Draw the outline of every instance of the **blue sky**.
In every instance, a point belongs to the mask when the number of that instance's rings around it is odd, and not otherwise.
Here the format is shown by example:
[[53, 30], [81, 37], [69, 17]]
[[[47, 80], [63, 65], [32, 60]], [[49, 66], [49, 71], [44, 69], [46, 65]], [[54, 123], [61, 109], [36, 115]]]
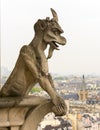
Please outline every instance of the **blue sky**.
[[53, 56], [49, 61], [49, 71], [54, 73], [67, 74], [91, 74], [95, 73], [96, 74], [100, 74], [100, 20], [100, 1], [98, 0], [58, 0], [60, 1], [52, 0], [18, 0], [1, 0], [1, 64], [2, 66], [6, 66], [9, 70], [12, 70], [14, 66], [18, 56], [20, 48], [25, 44], [29, 44], [32, 39], [34, 36], [33, 26], [35, 22], [39, 19], [43, 19], [47, 17], [52, 17], [50, 9], [51, 7], [56, 10], [57, 13], [59, 18], [59, 23], [63, 29], [64, 31], [63, 37], [64, 36], [65, 36], [67, 40], [67, 42], [66, 46], [60, 47], [60, 51], [55, 51]]

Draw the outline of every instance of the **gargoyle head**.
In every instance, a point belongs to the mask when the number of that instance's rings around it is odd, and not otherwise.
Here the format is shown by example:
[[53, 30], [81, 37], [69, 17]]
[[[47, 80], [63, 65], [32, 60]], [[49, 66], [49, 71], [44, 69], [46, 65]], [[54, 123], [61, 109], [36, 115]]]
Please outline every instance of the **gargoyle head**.
[[45, 19], [41, 20], [39, 19], [37, 23], [36, 23], [34, 27], [35, 31], [35, 33], [40, 35], [40, 33], [44, 34], [41, 36], [43, 37], [42, 41], [45, 42], [45, 43], [50, 45], [48, 56], [47, 58], [51, 58], [51, 57], [53, 53], [54, 49], [59, 50], [59, 45], [65, 45], [66, 43], [66, 39], [62, 36], [60, 35], [64, 32], [63, 31], [59, 24], [58, 23], [58, 17], [56, 12], [51, 8], [51, 12], [52, 12], [53, 17], [50, 21], [50, 18], [48, 17]]

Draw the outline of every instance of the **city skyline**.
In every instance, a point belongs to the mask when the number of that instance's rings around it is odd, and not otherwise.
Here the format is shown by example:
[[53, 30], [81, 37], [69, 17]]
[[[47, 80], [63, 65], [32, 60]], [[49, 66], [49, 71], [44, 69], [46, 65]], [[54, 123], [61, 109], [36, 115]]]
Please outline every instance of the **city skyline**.
[[22, 0], [22, 1], [15, 0], [15, 1], [11, 0], [7, 1], [8, 0], [2, 0], [1, 3], [1, 66], [4, 66], [11, 70], [13, 69], [17, 59], [20, 49], [23, 45], [28, 44], [30, 43], [34, 36], [34, 33], [33, 26], [38, 19], [44, 19], [47, 17], [53, 18], [52, 17], [50, 9], [51, 7], [55, 9], [58, 15], [59, 21], [60, 24], [64, 31], [62, 35], [66, 37], [67, 41], [67, 42], [66, 46], [61, 47], [60, 45], [59, 47], [60, 51], [55, 51], [53, 56], [49, 61], [49, 66], [50, 72], [64, 74], [99, 74], [100, 76], [100, 68], [99, 70], [100, 64], [99, 56], [100, 54], [100, 18], [99, 13], [100, 15], [100, 4], [99, 0], [80, 0], [73, 1], [73, 0], [67, 1], [69, 0], [64, 0], [63, 2], [59, 1], [50, 0], [46, 1], [46, 0], [41, 1], [37, 0], [37, 1], [30, 0], [30, 1], [26, 0], [26, 1]]

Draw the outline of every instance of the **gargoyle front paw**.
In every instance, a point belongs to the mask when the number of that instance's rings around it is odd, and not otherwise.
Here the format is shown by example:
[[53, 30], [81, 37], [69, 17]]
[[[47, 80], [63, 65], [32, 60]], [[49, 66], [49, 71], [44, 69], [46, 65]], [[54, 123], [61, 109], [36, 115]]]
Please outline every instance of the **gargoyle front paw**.
[[57, 97], [55, 101], [54, 102], [55, 104], [53, 108], [52, 109], [56, 116], [62, 116], [66, 114], [67, 108], [67, 107], [64, 101], [61, 97]]

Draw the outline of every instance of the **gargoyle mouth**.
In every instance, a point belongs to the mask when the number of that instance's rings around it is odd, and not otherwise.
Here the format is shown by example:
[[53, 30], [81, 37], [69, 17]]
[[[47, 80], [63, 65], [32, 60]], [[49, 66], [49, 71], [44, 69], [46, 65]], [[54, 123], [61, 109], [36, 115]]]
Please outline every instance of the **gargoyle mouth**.
[[59, 50], [59, 47], [57, 43], [53, 41], [53, 42], [50, 43], [53, 48], [54, 49]]
[[[50, 48], [49, 46], [49, 51], [47, 59], [51, 58], [52, 55], [54, 50], [57, 49], [55, 50], [59, 50], [59, 45], [65, 45], [66, 43], [66, 39], [64, 37], [60, 37], [62, 38], [58, 38], [61, 40], [51, 40], [53, 41], [49, 42]], [[60, 42], [57, 42], [58, 41]]]
[[54, 49], [59, 50], [59, 48], [57, 47], [59, 47], [57, 43], [58, 42], [53, 41], [49, 43], [50, 45], [49, 51], [47, 59], [51, 58], [51, 57], [53, 53]]
[[65, 38], [61, 36], [57, 36], [55, 39], [50, 42], [50, 46], [53, 46], [51, 47], [57, 50], [59, 50], [59, 45], [63, 45], [62, 46], [66, 44], [66, 39]]

